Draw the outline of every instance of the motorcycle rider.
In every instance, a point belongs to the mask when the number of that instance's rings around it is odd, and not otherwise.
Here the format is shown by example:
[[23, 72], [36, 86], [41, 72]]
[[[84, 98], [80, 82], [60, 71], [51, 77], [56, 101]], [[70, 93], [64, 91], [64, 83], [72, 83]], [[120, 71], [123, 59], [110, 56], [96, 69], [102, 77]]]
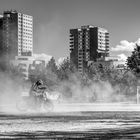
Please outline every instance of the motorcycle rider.
[[38, 80], [34, 83], [33, 84], [31, 88], [31, 89], [30, 93], [31, 97], [36, 97], [43, 98], [44, 96], [44, 92], [47, 88], [47, 87], [41, 79]]
[[48, 86], [45, 85], [43, 81], [39, 79], [40, 80], [38, 80], [32, 84], [31, 88], [30, 89], [28, 98], [26, 97], [27, 98], [22, 98], [17, 104], [17, 108], [21, 111], [25, 111], [29, 109], [36, 110], [36, 111], [40, 111], [41, 107], [47, 111], [52, 111], [53, 107], [53, 104], [48, 95], [50, 91], [50, 88], [49, 90]]

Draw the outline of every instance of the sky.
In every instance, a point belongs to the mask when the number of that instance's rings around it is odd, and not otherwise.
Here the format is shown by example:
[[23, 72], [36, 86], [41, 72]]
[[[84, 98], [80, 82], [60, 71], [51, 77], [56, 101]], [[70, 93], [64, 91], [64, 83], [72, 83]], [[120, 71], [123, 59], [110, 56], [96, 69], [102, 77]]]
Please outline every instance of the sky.
[[124, 57], [130, 55], [134, 47], [135, 42], [140, 38], [140, 0], [0, 0], [0, 13], [2, 14], [4, 10], [10, 10], [12, 9], [25, 14], [32, 15], [34, 20], [34, 31], [33, 29], [34, 35], [34, 53], [38, 54], [42, 54], [42, 53], [53, 56], [56, 59], [69, 56], [69, 30], [73, 28], [78, 28], [84, 25], [93, 25], [105, 28], [109, 31], [110, 35], [110, 55], [116, 56], [118, 55]]

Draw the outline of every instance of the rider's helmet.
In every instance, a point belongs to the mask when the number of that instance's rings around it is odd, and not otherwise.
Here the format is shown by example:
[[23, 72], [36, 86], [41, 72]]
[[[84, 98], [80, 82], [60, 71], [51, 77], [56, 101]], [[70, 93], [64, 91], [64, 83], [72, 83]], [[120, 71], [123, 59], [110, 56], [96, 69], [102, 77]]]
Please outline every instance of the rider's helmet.
[[41, 79], [37, 81], [36, 80], [36, 85], [39, 86], [43, 85], [44, 83]]

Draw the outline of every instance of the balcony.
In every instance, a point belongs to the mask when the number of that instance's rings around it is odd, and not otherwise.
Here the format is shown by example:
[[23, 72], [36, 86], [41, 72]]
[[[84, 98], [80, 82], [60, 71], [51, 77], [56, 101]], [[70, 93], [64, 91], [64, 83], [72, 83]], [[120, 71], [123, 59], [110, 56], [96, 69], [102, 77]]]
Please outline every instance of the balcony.
[[70, 50], [73, 50], [74, 48], [74, 46], [72, 45], [70, 45]]
[[105, 36], [105, 39], [109, 39], [109, 36]]
[[71, 48], [74, 48], [74, 45], [70, 45]]
[[105, 32], [105, 35], [109, 35], [108, 31], [106, 34]]
[[70, 41], [70, 44], [74, 44], [74, 41]]
[[98, 49], [97, 52], [100, 53], [105, 53], [106, 49], [102, 50], [104, 49]]
[[82, 60], [78, 60], [78, 64], [81, 64], [82, 66], [83, 62]]
[[78, 59], [78, 61], [82, 61], [83, 59], [83, 58], [79, 56]]
[[74, 49], [75, 48], [70, 48], [70, 51], [73, 51]]
[[106, 38], [105, 41], [109, 42], [108, 41], [110, 40]]
[[106, 43], [106, 48], [109, 48], [109, 44], [107, 45]]
[[70, 36], [70, 37], [74, 37], [71, 33]]
[[70, 38], [70, 42], [74, 42], [74, 39], [72, 38]]

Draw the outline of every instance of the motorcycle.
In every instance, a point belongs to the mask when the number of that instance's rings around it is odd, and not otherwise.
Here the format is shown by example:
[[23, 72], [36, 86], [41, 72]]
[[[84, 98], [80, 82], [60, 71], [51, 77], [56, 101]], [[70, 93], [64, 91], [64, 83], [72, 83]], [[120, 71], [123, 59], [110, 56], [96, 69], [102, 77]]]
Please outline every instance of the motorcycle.
[[21, 98], [18, 100], [16, 105], [18, 110], [21, 111], [25, 111], [23, 112], [30, 110], [36, 111], [40, 111], [42, 108], [46, 111], [48, 112], [53, 111], [53, 101], [51, 97], [49, 92], [45, 90], [38, 92], [31, 91], [34, 93], [30, 94], [27, 94], [27, 92], [23, 92]]

